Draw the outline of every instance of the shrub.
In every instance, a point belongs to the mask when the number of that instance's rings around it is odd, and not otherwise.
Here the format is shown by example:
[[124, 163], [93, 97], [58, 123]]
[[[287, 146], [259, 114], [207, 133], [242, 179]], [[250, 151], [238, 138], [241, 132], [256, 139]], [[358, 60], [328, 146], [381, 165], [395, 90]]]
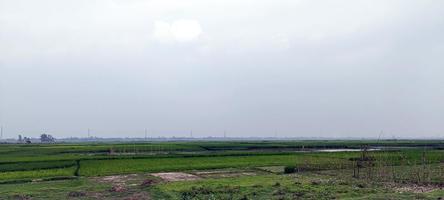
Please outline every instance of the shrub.
[[86, 196], [86, 193], [81, 191], [73, 191], [68, 193], [68, 197], [81, 197]]
[[294, 166], [287, 166], [284, 168], [284, 172], [285, 174], [294, 173], [296, 171]]
[[74, 176], [80, 176], [79, 172], [80, 168], [80, 160], [76, 160], [75, 163], [76, 161], [76, 168], [74, 174]]

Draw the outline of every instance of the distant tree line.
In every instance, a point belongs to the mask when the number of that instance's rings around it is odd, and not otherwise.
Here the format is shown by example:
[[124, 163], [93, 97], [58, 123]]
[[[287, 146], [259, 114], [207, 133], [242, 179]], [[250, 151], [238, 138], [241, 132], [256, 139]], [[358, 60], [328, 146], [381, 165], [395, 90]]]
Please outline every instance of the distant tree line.
[[18, 141], [19, 143], [23, 143], [30, 144], [31, 142], [31, 138], [27, 137], [22, 137], [22, 135], [19, 135], [18, 137]]
[[41, 134], [40, 139], [42, 143], [54, 143], [55, 141], [55, 139], [52, 135], [48, 134]]
[[[55, 143], [55, 139], [52, 135], [48, 134], [41, 134], [40, 137], [40, 142], [43, 143]], [[31, 138], [27, 137], [22, 137], [22, 135], [18, 135], [18, 142], [20, 143], [24, 143], [28, 144], [32, 143]]]

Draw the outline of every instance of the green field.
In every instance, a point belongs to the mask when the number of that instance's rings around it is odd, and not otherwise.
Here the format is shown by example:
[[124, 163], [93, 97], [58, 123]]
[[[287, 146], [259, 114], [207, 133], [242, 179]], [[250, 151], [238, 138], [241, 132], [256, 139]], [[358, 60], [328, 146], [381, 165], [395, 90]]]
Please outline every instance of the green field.
[[[444, 196], [444, 142], [436, 140], [337, 141], [231, 141], [209, 142], [205, 141], [173, 142], [98, 143], [60, 144], [0, 144], [0, 199], [139, 199], [330, 199], [334, 198], [347, 199], [412, 199], [436, 199]], [[162, 172], [183, 173], [194, 178], [173, 180], [152, 174]], [[365, 146], [370, 148], [366, 151], [321, 152], [320, 149], [358, 149]], [[293, 169], [293, 173], [284, 173], [284, 168]]]

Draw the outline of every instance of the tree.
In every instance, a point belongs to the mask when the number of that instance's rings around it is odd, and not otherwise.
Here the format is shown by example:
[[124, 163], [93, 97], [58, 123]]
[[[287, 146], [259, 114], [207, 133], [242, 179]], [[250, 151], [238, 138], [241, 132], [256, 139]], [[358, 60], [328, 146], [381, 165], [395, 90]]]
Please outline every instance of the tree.
[[27, 137], [24, 137], [23, 141], [27, 144], [31, 144], [31, 139]]
[[51, 143], [55, 142], [55, 138], [51, 135], [49, 134], [42, 134], [40, 137], [41, 142], [44, 143]]

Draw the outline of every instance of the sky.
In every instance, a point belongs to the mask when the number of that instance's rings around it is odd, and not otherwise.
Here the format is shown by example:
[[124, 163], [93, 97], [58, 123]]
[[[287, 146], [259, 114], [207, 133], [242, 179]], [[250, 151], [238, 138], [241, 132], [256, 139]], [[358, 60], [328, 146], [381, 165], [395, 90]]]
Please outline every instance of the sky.
[[420, 138], [444, 136], [444, 0], [227, 0], [221, 1], [207, 0], [0, 0], [0, 122], [6, 139], [20, 135], [35, 137], [47, 132], [57, 138], [68, 137], [86, 137], [88, 128], [91, 135], [99, 137], [143, 137], [146, 128], [150, 137], [188, 137], [192, 131], [194, 137], [223, 136], [225, 130], [228, 137], [371, 137], [394, 138], [413, 137]]

